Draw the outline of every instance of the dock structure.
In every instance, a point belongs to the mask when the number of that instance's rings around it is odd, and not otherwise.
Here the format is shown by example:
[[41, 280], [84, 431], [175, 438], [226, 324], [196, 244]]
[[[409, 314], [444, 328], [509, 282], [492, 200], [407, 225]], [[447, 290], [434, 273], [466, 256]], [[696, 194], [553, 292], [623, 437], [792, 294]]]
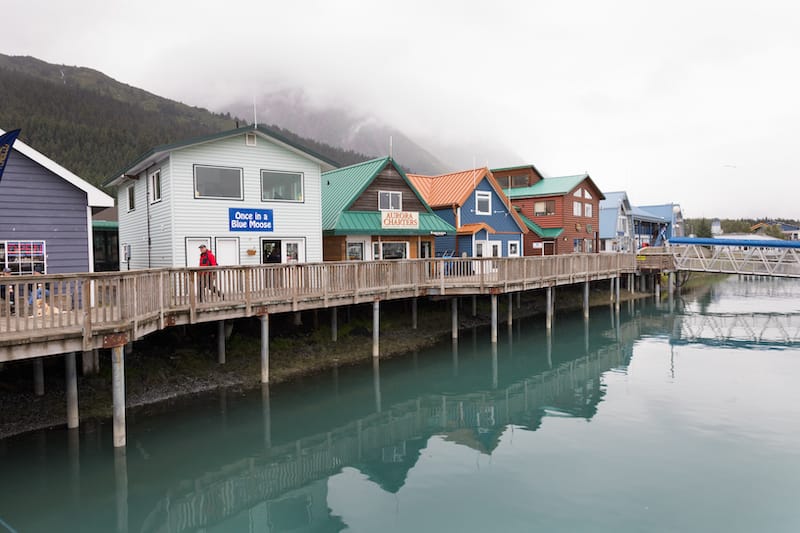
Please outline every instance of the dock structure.
[[[544, 289], [551, 295], [554, 287], [619, 278], [622, 274], [637, 271], [636, 257], [631, 254], [572, 254], [555, 256], [506, 258], [459, 258], [361, 262], [334, 262], [204, 268], [173, 268], [104, 273], [13, 277], [6, 285], [13, 286], [17, 305], [12, 311], [7, 301], [0, 301], [0, 362], [39, 358], [64, 353], [69, 370], [74, 364], [75, 353], [104, 348], [112, 351], [115, 446], [124, 446], [124, 345], [168, 327], [259, 316], [262, 324], [261, 379], [266, 383], [269, 379], [269, 314], [373, 303], [373, 356], [379, 357], [380, 302], [386, 300], [487, 295], [492, 296], [492, 341], [496, 343], [497, 295]], [[552, 324], [553, 303], [549, 303], [547, 317], [548, 327]], [[70, 413], [77, 413], [77, 399], [70, 401]], [[224, 362], [224, 344], [220, 344], [219, 360]], [[69, 371], [68, 380], [75, 380], [75, 372]]]

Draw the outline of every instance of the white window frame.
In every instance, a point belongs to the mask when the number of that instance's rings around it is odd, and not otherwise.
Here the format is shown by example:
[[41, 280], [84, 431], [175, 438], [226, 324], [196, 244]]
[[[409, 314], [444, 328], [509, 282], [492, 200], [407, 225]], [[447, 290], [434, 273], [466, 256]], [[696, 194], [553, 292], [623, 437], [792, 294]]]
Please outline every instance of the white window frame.
[[587, 199], [594, 199], [588, 190], [584, 190], [584, 198]]
[[157, 169], [157, 170], [151, 173], [149, 177], [150, 182], [151, 196], [150, 203], [153, 204], [160, 202], [162, 199], [162, 188], [161, 169]]
[[[304, 203], [305, 198], [304, 193], [304, 173], [300, 172], [285, 171], [281, 171], [266, 169], [260, 169], [261, 202], [279, 202], [300, 203]], [[297, 176], [299, 177], [300, 191], [300, 199], [272, 198], [265, 198], [265, 189], [264, 185], [265, 173], [272, 174], [280, 174]]]
[[[195, 164], [193, 170], [193, 175], [194, 195], [195, 199], [206, 199], [235, 200], [243, 200], [244, 189], [243, 178], [243, 169], [239, 167], [218, 166], [214, 165]], [[197, 186], [197, 170], [201, 168], [205, 168], [229, 170], [238, 172], [239, 176], [239, 187], [240, 193], [238, 197], [232, 196], [210, 196], [200, 195]]]
[[[555, 200], [543, 200], [534, 202], [534, 216], [550, 216], [555, 214]], [[539, 204], [543, 205], [543, 210], [537, 210], [537, 205], [541, 205]], [[551, 204], [553, 208], [552, 211], [548, 211], [548, 204]]]
[[[378, 193], [378, 211], [402, 211], [402, 203], [403, 205], [402, 192], [400, 191], [389, 191], [380, 190]], [[388, 201], [388, 207], [382, 207], [382, 203], [381, 201], [384, 196]], [[397, 198], [399, 207], [397, 208], [392, 207], [393, 202], [392, 201], [393, 198]]]
[[245, 138], [246, 142], [246, 146], [256, 146], [257, 144], [257, 137], [255, 133], [246, 133]]
[[573, 201], [573, 216], [579, 217], [583, 215], [583, 213], [582, 202], [577, 201]]
[[583, 195], [583, 190], [582, 188], [578, 188], [573, 194], [574, 197], [582, 197]]
[[507, 253], [508, 257], [519, 257], [520, 245], [519, 241], [508, 241], [507, 246]]
[[592, 207], [593, 207], [591, 203], [585, 203], [584, 206], [584, 216], [590, 219], [593, 215], [593, 211]]
[[131, 212], [135, 210], [135, 185], [130, 185], [127, 189], [127, 194], [128, 212]]
[[[476, 191], [475, 196], [475, 213], [478, 215], [492, 215], [492, 196], [491, 192], [487, 191]], [[482, 200], [487, 202], [487, 206], [488, 206], [486, 210], [481, 210], [479, 206]]]
[[[385, 245], [390, 245], [400, 244], [405, 247], [403, 260], [409, 259], [409, 243], [406, 241], [373, 241], [373, 254], [375, 260], [384, 260], [384, 251], [383, 249]], [[396, 258], [391, 260], [397, 260]]]

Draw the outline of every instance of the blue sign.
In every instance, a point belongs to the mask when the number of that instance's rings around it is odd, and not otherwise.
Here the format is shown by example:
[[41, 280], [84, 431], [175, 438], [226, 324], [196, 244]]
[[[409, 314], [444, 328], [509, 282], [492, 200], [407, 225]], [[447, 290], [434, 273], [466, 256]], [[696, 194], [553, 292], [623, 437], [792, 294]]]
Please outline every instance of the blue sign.
[[229, 208], [229, 231], [251, 231], [270, 232], [274, 231], [273, 220], [273, 209], [257, 209]]

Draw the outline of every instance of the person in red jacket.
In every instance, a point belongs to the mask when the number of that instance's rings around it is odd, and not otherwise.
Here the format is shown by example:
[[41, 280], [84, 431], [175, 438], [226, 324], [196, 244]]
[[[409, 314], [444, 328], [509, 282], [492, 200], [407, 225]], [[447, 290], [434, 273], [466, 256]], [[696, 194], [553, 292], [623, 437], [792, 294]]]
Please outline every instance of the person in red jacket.
[[[200, 273], [200, 290], [199, 294], [201, 302], [207, 289], [213, 293], [216, 293], [214, 278], [214, 273]], [[199, 246], [200, 254], [199, 267], [212, 267], [217, 266], [217, 261], [212, 251], [208, 249], [204, 243]]]

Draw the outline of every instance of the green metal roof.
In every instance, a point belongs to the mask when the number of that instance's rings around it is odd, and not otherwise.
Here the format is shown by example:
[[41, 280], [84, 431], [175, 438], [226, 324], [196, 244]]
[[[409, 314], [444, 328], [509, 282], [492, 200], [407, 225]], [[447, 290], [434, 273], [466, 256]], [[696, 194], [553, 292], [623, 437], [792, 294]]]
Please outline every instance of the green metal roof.
[[92, 225], [93, 229], [107, 229], [118, 230], [119, 225], [118, 221], [97, 220], [93, 220]]
[[[444, 228], [434, 228], [435, 221], [428, 223], [430, 227], [423, 229], [423, 215], [429, 215], [441, 221], [438, 216], [434, 215], [427, 204], [400, 167], [389, 157], [385, 157], [322, 173], [322, 228], [324, 232], [335, 232], [330, 234], [354, 233], [356, 227], [360, 233], [403, 235], [414, 234], [427, 234], [431, 231], [449, 231], [455, 232], [455, 228], [446, 223]], [[420, 230], [385, 230], [381, 228], [379, 212], [349, 212], [349, 208], [387, 165], [392, 165], [428, 211], [420, 214]], [[374, 215], [377, 225], [373, 221], [359, 218], [363, 214]], [[345, 227], [351, 228], [345, 231]]]
[[544, 196], [562, 195], [568, 193], [584, 180], [590, 177], [588, 174], [579, 174], [581, 175], [545, 178], [533, 185], [526, 187], [504, 189], [505, 194], [511, 199]]
[[355, 235], [359, 234], [368, 235], [429, 235], [433, 232], [443, 232], [447, 234], [456, 234], [455, 228], [433, 213], [419, 213], [419, 229], [384, 229], [381, 225], [381, 213], [364, 211], [344, 211], [339, 214], [333, 227], [326, 227], [322, 230], [324, 235]]
[[390, 158], [387, 157], [368, 161], [328, 172], [322, 173], [322, 231], [334, 229], [337, 225], [337, 219], [384, 168], [389, 162]]
[[518, 213], [528, 228], [535, 233], [541, 238], [546, 239], [553, 239], [559, 237], [563, 231], [563, 228], [543, 228], [525, 216], [521, 213]]
[[204, 136], [187, 139], [177, 142], [156, 147], [141, 156], [133, 162], [107, 179], [103, 184], [105, 188], [143, 163], [153, 158], [175, 150], [197, 144], [203, 143], [234, 136], [249, 132], [258, 132], [279, 142], [306, 154], [311, 158], [331, 167], [339, 167], [338, 163], [296, 142], [289, 139], [272, 129], [262, 125], [254, 126], [251, 125]]

